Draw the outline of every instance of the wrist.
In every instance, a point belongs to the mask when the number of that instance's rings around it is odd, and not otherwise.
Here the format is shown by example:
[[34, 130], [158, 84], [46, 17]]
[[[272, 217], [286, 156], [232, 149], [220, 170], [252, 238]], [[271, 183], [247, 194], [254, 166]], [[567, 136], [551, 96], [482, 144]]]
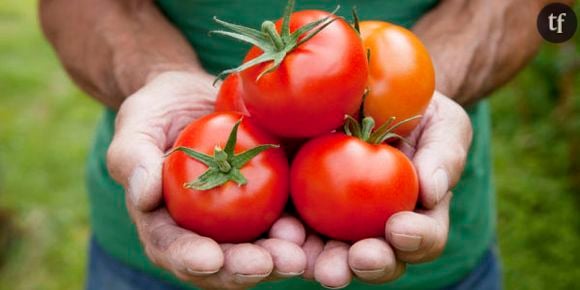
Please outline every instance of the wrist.
[[215, 77], [202, 70], [196, 70], [182, 69], [175, 67], [170, 70], [157, 71], [148, 75], [141, 86], [132, 94], [125, 98], [125, 102], [131, 99], [140, 98], [145, 98], [152, 102], [157, 103], [155, 105], [181, 102], [185, 108], [191, 103], [195, 107], [200, 104], [210, 104], [213, 106], [218, 89], [212, 85]]
[[168, 94], [165, 95], [179, 95], [188, 93], [192, 96], [207, 98], [211, 98], [213, 101], [217, 95], [218, 88], [212, 85], [216, 77], [203, 70], [199, 70], [179, 69], [175, 68], [171, 70], [160, 71], [150, 74], [146, 80], [145, 85], [160, 86], [165, 87]]
[[447, 72], [442, 68], [438, 69], [436, 64], [436, 73], [437, 71], [436, 79], [436, 91], [448, 98], [453, 99], [457, 99], [460, 88], [459, 81], [465, 78], [460, 75], [453, 75]]
[[[119, 108], [117, 120], [133, 120], [126, 123], [147, 123], [150, 131], [156, 133], [159, 140], [164, 139], [163, 146], [170, 146], [173, 141], [184, 126], [193, 120], [213, 111], [217, 89], [212, 84], [214, 77], [206, 73], [177, 70], [171, 70], [152, 75], [145, 84], [134, 93], [125, 98]], [[115, 129], [119, 130], [123, 126], [118, 125]]]
[[180, 78], [189, 78], [199, 80], [210, 80], [212, 83], [215, 76], [211, 75], [201, 68], [190, 64], [158, 64], [150, 69], [150, 71], [145, 75], [144, 80], [142, 86], [147, 84], [159, 78], [164, 78], [167, 76], [172, 76]]
[[205, 77], [208, 74], [200, 67], [192, 63], [163, 63], [147, 64], [145, 70], [142, 61], [140, 65], [132, 65], [131, 62], [123, 62], [116, 66], [114, 73], [118, 88], [125, 97], [129, 96], [137, 91], [160, 76], [167, 74], [178, 74]]

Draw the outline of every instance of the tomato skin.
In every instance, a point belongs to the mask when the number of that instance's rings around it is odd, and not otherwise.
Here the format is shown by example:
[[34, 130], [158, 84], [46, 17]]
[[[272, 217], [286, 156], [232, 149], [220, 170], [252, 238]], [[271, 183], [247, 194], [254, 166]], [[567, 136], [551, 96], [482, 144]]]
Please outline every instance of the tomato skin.
[[[215, 105], [215, 112], [237, 112], [241, 113], [245, 116], [250, 116], [244, 104], [243, 93], [239, 79], [239, 74], [233, 73], [226, 77], [219, 90]], [[289, 159], [298, 151], [301, 145], [305, 143], [306, 139], [286, 138], [281, 138], [280, 141]]]
[[[399, 121], [424, 113], [431, 99], [435, 89], [435, 71], [428, 51], [418, 38], [410, 31], [400, 26], [380, 21], [361, 21], [360, 30], [365, 48], [370, 50], [369, 72], [368, 83], [369, 93], [365, 100], [364, 109], [367, 116], [372, 116], [379, 126], [393, 116]], [[404, 136], [408, 135], [418, 124], [420, 120], [415, 120], [401, 126], [394, 132]]]
[[316, 231], [334, 239], [353, 242], [366, 238], [384, 236], [386, 222], [390, 216], [399, 211], [409, 211], [414, 209], [418, 198], [418, 179], [413, 165], [402, 152], [386, 144], [372, 145], [353, 137], [340, 133], [324, 135], [312, 140], [303, 146], [292, 163], [290, 180], [292, 201], [303, 220]]
[[[360, 107], [367, 80], [368, 68], [365, 52], [360, 38], [350, 25], [342, 19], [338, 19], [307, 41], [288, 54], [276, 70], [257, 79], [261, 72], [271, 65], [271, 61], [257, 65], [240, 72], [240, 78], [244, 92], [243, 97], [246, 108], [255, 121], [276, 136], [293, 138], [310, 137], [330, 132], [343, 124], [345, 114], [354, 114]], [[306, 10], [293, 13], [290, 22], [290, 31], [294, 31], [303, 25], [330, 15], [327, 11]], [[263, 54], [259, 48], [253, 46], [245, 57], [245, 62]], [[276, 22], [276, 28], [280, 31], [281, 21]]]
[[[288, 198], [288, 178], [289, 172], [288, 163], [283, 150], [279, 148], [267, 150], [259, 154], [239, 170], [247, 179], [249, 183], [239, 186], [231, 181], [210, 190], [202, 191], [184, 188], [182, 184], [194, 180], [207, 169], [206, 165], [189, 157], [182, 152], [173, 152], [165, 161], [163, 169], [163, 193], [168, 211], [178, 225], [204, 236], [212, 238], [221, 243], [226, 242], [236, 243], [253, 241], [261, 234], [268, 230], [282, 212]], [[212, 113], [193, 122], [185, 128], [175, 142], [175, 146], [185, 146], [212, 156], [214, 148], [217, 144], [223, 149], [229, 134], [235, 123], [241, 118], [241, 113]], [[244, 118], [239, 128], [235, 152], [239, 153], [262, 144], [278, 144], [275, 139], [254, 125], [249, 118]]]
[[221, 85], [216, 99], [215, 108], [216, 112], [239, 112], [246, 116], [250, 116], [244, 104], [243, 97], [243, 90], [237, 73], [233, 73], [228, 75]]

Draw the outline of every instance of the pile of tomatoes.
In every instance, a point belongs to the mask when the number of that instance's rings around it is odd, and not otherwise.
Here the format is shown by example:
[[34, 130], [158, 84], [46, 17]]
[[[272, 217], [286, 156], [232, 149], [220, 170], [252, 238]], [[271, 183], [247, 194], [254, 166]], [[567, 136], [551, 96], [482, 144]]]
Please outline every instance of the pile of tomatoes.
[[434, 71], [428, 52], [416, 36], [404, 28], [382, 21], [365, 21], [352, 25], [331, 13], [315, 10], [292, 12], [292, 0], [284, 17], [275, 23], [266, 21], [258, 31], [217, 20], [234, 32], [218, 32], [253, 44], [240, 67], [225, 72], [230, 73], [221, 85], [216, 104], [216, 112], [194, 121], [182, 131], [164, 164], [163, 188], [166, 205], [171, 215], [179, 225], [220, 242], [246, 242], [254, 240], [267, 231], [291, 201], [299, 217], [316, 232], [334, 239], [352, 241], [384, 235], [386, 220], [396, 212], [414, 210], [418, 196], [418, 179], [411, 160], [387, 141], [407, 136], [418, 124], [418, 116], [424, 112], [434, 91]]

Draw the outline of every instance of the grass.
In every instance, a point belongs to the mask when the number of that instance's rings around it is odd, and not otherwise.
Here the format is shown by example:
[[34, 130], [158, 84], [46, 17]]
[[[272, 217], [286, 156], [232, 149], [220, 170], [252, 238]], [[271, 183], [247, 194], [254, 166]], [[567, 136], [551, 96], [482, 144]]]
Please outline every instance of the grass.
[[[79, 289], [83, 286], [88, 233], [88, 209], [84, 183], [84, 164], [100, 108], [98, 104], [82, 94], [69, 80], [38, 29], [34, 1], [3, 0], [0, 6], [0, 232], [0, 290], [28, 290]], [[494, 124], [494, 168], [498, 195], [499, 227], [498, 237], [503, 257], [506, 289], [573, 289], [580, 277], [580, 174], [580, 97], [580, 72], [568, 65], [575, 58], [578, 63], [579, 48], [577, 32], [576, 40], [563, 47], [546, 45], [532, 64], [510, 84], [496, 93], [492, 99]]]
[[545, 45], [533, 63], [507, 86], [495, 93], [492, 99], [494, 127], [494, 165], [498, 196], [499, 223], [499, 241], [504, 260], [504, 270], [506, 289], [575, 289], [580, 277], [580, 194], [580, 158], [578, 150], [580, 145], [580, 39], [577, 34], [575, 39], [564, 46]]
[[51, 50], [43, 39], [37, 25], [34, 1], [9, 0], [0, 2], [0, 99], [0, 204], [3, 212], [11, 217], [13, 228], [9, 237], [10, 247], [1, 249], [6, 259], [0, 273], [0, 289], [12, 290], [19, 289], [64, 289], [81, 288], [84, 278], [85, 250], [88, 233], [88, 207], [83, 182], [83, 165], [100, 107], [78, 91], [63, 72]]

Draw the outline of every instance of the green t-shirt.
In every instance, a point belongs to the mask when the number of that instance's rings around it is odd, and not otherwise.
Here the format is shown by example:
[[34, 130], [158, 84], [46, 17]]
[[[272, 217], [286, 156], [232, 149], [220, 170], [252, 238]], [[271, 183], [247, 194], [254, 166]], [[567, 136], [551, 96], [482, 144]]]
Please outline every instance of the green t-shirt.
[[[490, 128], [489, 109], [487, 103], [481, 102], [468, 109], [474, 128], [474, 136], [466, 168], [459, 184], [455, 189], [451, 209], [451, 223], [448, 244], [442, 256], [433, 262], [408, 266], [406, 273], [400, 280], [380, 286], [372, 286], [373, 289], [415, 289], [438, 288], [452, 284], [462, 279], [475, 267], [485, 251], [490, 245], [495, 227], [494, 193], [491, 180], [490, 149]], [[106, 110], [98, 127], [94, 144], [88, 163], [87, 178], [91, 209], [91, 223], [96, 239], [109, 254], [132, 267], [175, 284], [188, 287], [168, 273], [156, 267], [146, 258], [135, 229], [126, 210], [123, 188], [112, 180], [108, 173], [105, 158], [114, 130], [115, 112]], [[276, 1], [160, 0], [158, 5], [169, 19], [183, 33], [194, 48], [204, 67], [212, 74], [239, 64], [249, 46], [218, 36], [208, 36], [208, 32], [218, 27], [212, 20], [213, 16], [236, 23], [258, 28], [263, 19], [275, 20], [280, 17], [286, 1]], [[361, 19], [385, 20], [409, 27], [422, 15], [437, 3], [433, 0], [423, 0], [393, 1], [383, 0], [357, 1], [312, 1], [298, 0], [296, 10], [315, 9], [333, 10], [338, 2], [342, 7], [339, 14], [349, 17], [351, 7], [356, 6]], [[289, 280], [259, 284], [258, 289], [323, 289], [315, 282], [295, 278]], [[354, 280], [349, 289], [368, 289], [372, 288]]]

